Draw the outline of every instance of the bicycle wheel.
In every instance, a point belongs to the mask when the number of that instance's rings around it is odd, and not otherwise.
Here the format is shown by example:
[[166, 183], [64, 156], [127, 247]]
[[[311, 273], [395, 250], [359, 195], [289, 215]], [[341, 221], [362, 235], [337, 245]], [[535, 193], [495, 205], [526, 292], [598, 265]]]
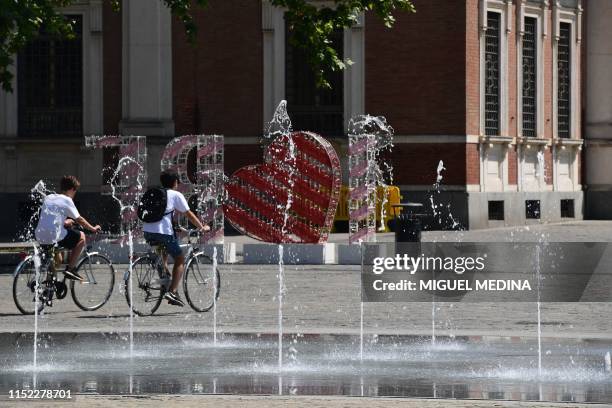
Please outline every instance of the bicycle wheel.
[[[31, 315], [35, 313], [35, 308], [36, 298], [35, 300], [36, 273], [33, 258], [30, 256], [20, 263], [13, 282], [13, 297], [15, 304], [21, 313], [27, 315]], [[43, 277], [47, 274], [40, 272], [38, 282], [40, 290], [43, 286]], [[38, 314], [44, 309], [44, 302], [41, 301], [39, 295], [38, 304]]]
[[218, 299], [220, 291], [220, 275], [217, 267], [213, 273], [212, 259], [201, 253], [197, 253], [188, 262], [183, 282], [184, 291], [186, 299], [190, 306], [196, 311], [201, 312], [205, 312], [209, 310], [214, 306], [214, 302], [213, 298], [216, 293], [216, 299]]
[[[161, 303], [165, 288], [163, 287], [160, 274], [155, 264], [149, 256], [144, 256], [135, 260], [132, 265], [133, 278], [130, 280], [129, 272], [125, 275], [124, 284], [126, 300], [134, 313], [140, 316], [152, 315], [157, 310]], [[131, 290], [133, 299], [130, 299], [130, 281], [132, 285]]]
[[85, 311], [93, 311], [102, 307], [109, 299], [113, 291], [115, 280], [115, 270], [110, 260], [104, 256], [99, 254], [86, 255], [77, 265], [76, 271], [80, 273], [84, 280], [80, 282], [71, 281], [70, 286], [72, 297], [76, 305], [81, 309]]

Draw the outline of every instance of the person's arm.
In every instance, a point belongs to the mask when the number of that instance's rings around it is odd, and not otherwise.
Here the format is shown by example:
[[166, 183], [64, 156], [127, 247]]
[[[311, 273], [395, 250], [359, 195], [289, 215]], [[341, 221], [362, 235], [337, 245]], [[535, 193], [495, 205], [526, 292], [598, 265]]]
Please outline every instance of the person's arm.
[[183, 213], [193, 225], [194, 225], [201, 231], [207, 231], [211, 228], [207, 225], [203, 225], [196, 215], [190, 210], [187, 211]]
[[75, 221], [80, 225], [88, 230], [92, 232], [98, 232], [101, 230], [101, 226], [99, 225], [94, 226], [89, 223], [86, 219], [81, 216], [79, 216]]
[[196, 215], [189, 209], [189, 206], [184, 196], [180, 192], [174, 196], [174, 206], [173, 204], [174, 209], [180, 213], [185, 215], [191, 223], [197, 227], [201, 231], [207, 231], [211, 228], [207, 225], [203, 225]]
[[74, 220], [78, 224], [84, 228], [92, 232], [99, 232], [102, 228], [98, 225], [94, 226], [90, 224], [87, 220], [80, 215], [71, 197], [67, 197], [65, 201], [65, 207], [67, 211], [66, 215]]

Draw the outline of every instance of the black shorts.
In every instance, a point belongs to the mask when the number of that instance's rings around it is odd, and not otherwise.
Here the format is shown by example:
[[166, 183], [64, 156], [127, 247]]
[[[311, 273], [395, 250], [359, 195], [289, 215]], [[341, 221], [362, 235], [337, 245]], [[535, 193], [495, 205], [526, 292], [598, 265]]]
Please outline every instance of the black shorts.
[[82, 234], [78, 231], [73, 229], [67, 229], [67, 235], [61, 240], [57, 243], [58, 246], [64, 248], [69, 249], [73, 249], [77, 244], [80, 239], [81, 235]]

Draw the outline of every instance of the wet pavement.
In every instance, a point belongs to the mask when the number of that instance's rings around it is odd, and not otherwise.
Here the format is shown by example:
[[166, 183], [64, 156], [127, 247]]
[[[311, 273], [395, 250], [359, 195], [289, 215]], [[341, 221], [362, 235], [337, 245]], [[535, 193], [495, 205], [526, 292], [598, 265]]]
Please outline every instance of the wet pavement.
[[[539, 407], [556, 408], [587, 408], [595, 406], [590, 403], [563, 403], [484, 400], [423, 399], [368, 397], [319, 396], [274, 396], [260, 395], [256, 396], [222, 395], [185, 395], [165, 394], [128, 396], [124, 395], [96, 395], [86, 394], [77, 396], [74, 401], [68, 404], [64, 401], [52, 401], [38, 402], [36, 406], [53, 408], [66, 406], [91, 408], [112, 407], [120, 406], [130, 408], [156, 408], [162, 406], [168, 408], [227, 408], [231, 407], [252, 408], [345, 408], [349, 407], [358, 408], [498, 408], [502, 407], [511, 408]], [[24, 406], [22, 401], [4, 400], [0, 399], [3, 403], [3, 407], [11, 408]], [[602, 404], [597, 407], [608, 407], [612, 405]]]
[[0, 363], [3, 369], [0, 379], [0, 394], [5, 395], [12, 389], [40, 388], [69, 390], [73, 393], [106, 394], [230, 394], [335, 395], [377, 397], [396, 397], [612, 403], [612, 374], [604, 356], [612, 349], [612, 342], [560, 340], [548, 342], [543, 349], [541, 371], [538, 367], [537, 343], [534, 339], [510, 338], [438, 338], [433, 345], [430, 338], [411, 336], [366, 336], [361, 359], [359, 337], [334, 335], [290, 335], [284, 337], [283, 364], [279, 372], [277, 343], [275, 336], [237, 335], [220, 336], [216, 344], [211, 336], [196, 334], [140, 334], [135, 337], [133, 350], [130, 354], [129, 336], [102, 334], [58, 334], [43, 335], [40, 340], [36, 367], [33, 366], [32, 335], [3, 335], [0, 341]]

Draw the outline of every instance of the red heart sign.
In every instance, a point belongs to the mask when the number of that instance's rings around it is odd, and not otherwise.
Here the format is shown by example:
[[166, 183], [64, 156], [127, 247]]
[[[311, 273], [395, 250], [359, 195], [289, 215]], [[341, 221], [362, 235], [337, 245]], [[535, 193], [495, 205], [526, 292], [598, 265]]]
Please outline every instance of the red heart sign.
[[235, 172], [226, 184], [228, 198], [223, 207], [226, 218], [238, 231], [259, 240], [275, 243], [312, 243], [325, 242], [332, 227], [338, 201], [341, 180], [339, 159], [331, 144], [319, 135], [309, 132], [295, 132], [289, 135], [280, 136], [265, 149], [263, 164], [251, 165], [241, 168]]

